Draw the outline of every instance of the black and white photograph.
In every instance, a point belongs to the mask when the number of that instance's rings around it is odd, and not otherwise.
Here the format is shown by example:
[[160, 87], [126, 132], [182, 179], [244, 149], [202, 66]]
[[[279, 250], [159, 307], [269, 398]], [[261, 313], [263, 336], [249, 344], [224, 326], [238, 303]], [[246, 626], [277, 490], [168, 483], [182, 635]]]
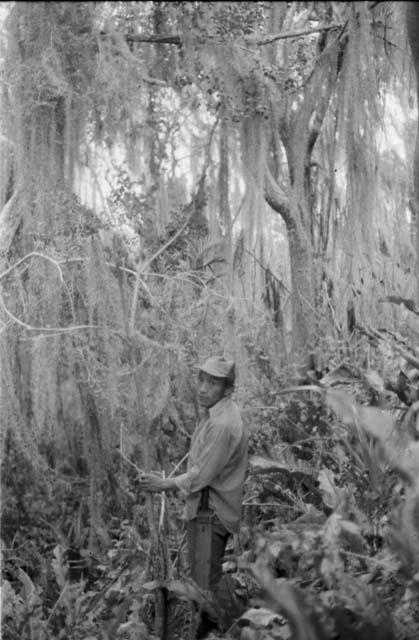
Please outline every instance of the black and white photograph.
[[0, 1], [0, 640], [419, 640], [419, 2], [387, 0], [337, 1]]

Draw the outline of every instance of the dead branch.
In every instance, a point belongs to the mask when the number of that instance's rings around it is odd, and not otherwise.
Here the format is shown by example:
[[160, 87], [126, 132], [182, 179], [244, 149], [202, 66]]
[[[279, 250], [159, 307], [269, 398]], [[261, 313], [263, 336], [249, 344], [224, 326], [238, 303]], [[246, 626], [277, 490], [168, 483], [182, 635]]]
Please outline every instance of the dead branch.
[[[285, 39], [298, 38], [316, 33], [337, 29], [344, 27], [344, 23], [333, 23], [328, 25], [320, 25], [317, 27], [308, 28], [292, 31], [286, 31], [275, 34], [269, 34], [262, 39], [246, 38], [245, 42], [250, 45], [264, 46], [272, 43], [278, 40]], [[146, 36], [138, 34], [126, 34], [125, 38], [127, 42], [162, 44], [167, 44], [174, 45], [179, 47], [183, 46], [183, 41], [180, 35], [176, 34], [162, 34], [164, 35], [153, 34]], [[110, 35], [105, 32], [101, 32], [101, 35]], [[222, 42], [214, 42], [214, 44], [225, 44]], [[206, 41], [202, 38], [203, 45]]]
[[189, 455], [189, 453], [188, 451], [183, 457], [175, 466], [171, 472], [169, 473], [168, 478], [172, 478], [173, 476], [179, 468], [183, 463], [185, 461], [186, 461]]
[[[128, 43], [133, 41], [131, 40], [129, 35], [123, 36], [125, 35], [115, 29], [111, 28], [106, 35], [113, 37], [118, 47], [118, 53], [124, 56], [126, 60], [132, 61], [136, 63], [137, 61], [134, 54], [131, 50]], [[166, 86], [166, 82], [160, 79], [150, 77], [144, 74], [141, 74], [141, 79], [145, 82], [154, 85], [162, 86]]]
[[[92, 325], [88, 324], [80, 325], [73, 325], [65, 327], [34, 326], [25, 322], [14, 315], [7, 307], [1, 295], [0, 296], [0, 306], [11, 321], [20, 326], [28, 331], [51, 334], [57, 334], [89, 329], [102, 330], [109, 330], [113, 335], [117, 336], [123, 340], [126, 340], [125, 336], [117, 331], [110, 329], [105, 325]], [[135, 337], [151, 345], [156, 346], [162, 349], [173, 348], [175, 346], [162, 345], [144, 335], [139, 332], [136, 332]], [[3, 331], [7, 324], [0, 329]]]
[[[126, 34], [125, 38], [127, 42], [149, 43], [158, 44], [169, 44], [177, 46], [182, 46], [183, 42], [180, 36], [175, 34], [173, 35], [160, 35], [154, 34], [147, 36], [136, 34]], [[109, 35], [105, 32], [102, 32], [101, 35]]]
[[104, 329], [99, 325], [75, 325], [68, 327], [48, 327], [34, 326], [27, 323], [23, 321], [18, 318], [8, 309], [3, 300], [2, 296], [0, 296], [0, 306], [9, 318], [16, 324], [29, 331], [33, 331], [51, 333], [61, 333], [74, 331], [88, 329]]
[[394, 349], [400, 355], [410, 364], [414, 367], [419, 370], [419, 359], [411, 354], [405, 349], [391, 342], [386, 338], [378, 331], [370, 327], [366, 327], [361, 325], [356, 325], [357, 329], [369, 337], [374, 338], [383, 342]]
[[134, 468], [137, 472], [137, 473], [141, 475], [144, 472], [136, 465], [125, 455], [121, 449], [120, 447], [118, 450], [118, 451], [123, 459]]
[[377, 302], [389, 302], [393, 304], [402, 305], [414, 314], [419, 316], [419, 311], [416, 307], [414, 301], [411, 299], [406, 299], [396, 295], [391, 295], [384, 298], [380, 298]]
[[[282, 32], [277, 34], [268, 34], [265, 38], [255, 41], [258, 46], [262, 46], [273, 43], [278, 40], [285, 39], [298, 38], [307, 35], [309, 35], [320, 32], [343, 28], [345, 25], [342, 23], [333, 23], [329, 25], [321, 25], [317, 27], [303, 29], [295, 31]], [[249, 45], [252, 42], [248, 40]]]
[[60, 267], [59, 262], [47, 255], [37, 252], [30, 252], [24, 256], [12, 265], [1, 274], [0, 275], [0, 282], [4, 278], [21, 264], [27, 260], [32, 257], [39, 257], [48, 261], [52, 263], [58, 270], [61, 282], [63, 281], [63, 275]]

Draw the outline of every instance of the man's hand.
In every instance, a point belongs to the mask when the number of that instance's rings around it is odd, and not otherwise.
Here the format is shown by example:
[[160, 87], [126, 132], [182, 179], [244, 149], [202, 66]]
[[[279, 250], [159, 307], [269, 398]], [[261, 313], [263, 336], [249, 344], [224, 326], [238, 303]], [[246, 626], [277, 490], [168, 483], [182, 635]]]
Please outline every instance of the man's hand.
[[173, 478], [171, 479], [167, 479], [153, 473], [142, 473], [139, 477], [139, 484], [141, 489], [148, 492], [161, 492], [167, 490], [176, 490], [177, 488], [176, 484]]

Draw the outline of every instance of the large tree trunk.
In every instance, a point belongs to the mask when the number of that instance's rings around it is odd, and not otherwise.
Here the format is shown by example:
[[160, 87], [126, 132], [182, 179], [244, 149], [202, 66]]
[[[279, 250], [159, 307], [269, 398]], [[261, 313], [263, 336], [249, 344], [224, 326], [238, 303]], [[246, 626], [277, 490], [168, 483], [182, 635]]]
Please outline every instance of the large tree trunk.
[[[419, 4], [416, 2], [406, 2], [406, 19], [408, 38], [411, 50], [413, 63], [417, 81], [417, 102], [419, 106]], [[419, 117], [418, 120], [418, 129], [417, 133], [413, 169], [414, 199], [414, 204], [416, 231], [416, 267], [415, 271], [416, 279], [416, 302], [419, 303]]]
[[[74, 363], [77, 357], [60, 332], [61, 327], [78, 323], [78, 308], [60, 271], [52, 262], [68, 255], [77, 244], [79, 226], [85, 223], [86, 210], [80, 207], [72, 192], [73, 170], [78, 149], [78, 138], [88, 102], [95, 61], [95, 40], [92, 36], [93, 22], [89, 3], [69, 2], [17, 2], [12, 6], [7, 20], [8, 38], [4, 71], [7, 94], [4, 115], [14, 154], [14, 192], [0, 215], [0, 239], [1, 259], [15, 263], [29, 253], [36, 251], [37, 257], [24, 261], [25, 269], [19, 274], [16, 269], [3, 284], [4, 312], [11, 326], [1, 333], [1, 361], [7, 361], [9, 369], [0, 393], [4, 402], [5, 422], [16, 437], [32, 447], [34, 466], [42, 459], [38, 445], [48, 442], [49, 462], [59, 467], [79, 461], [86, 454], [82, 444], [90, 417], [78, 415], [75, 401], [67, 415], [65, 384], [76, 390]], [[91, 474], [92, 501], [91, 522], [96, 523], [99, 507], [96, 490], [100, 469], [96, 467]], [[99, 466], [98, 441], [91, 425], [91, 451]], [[77, 448], [73, 457], [67, 445], [74, 431]], [[52, 327], [58, 327], [56, 336], [50, 333]]]
[[14, 191], [19, 193], [19, 197], [9, 201], [8, 208], [1, 213], [3, 224], [1, 230], [0, 247], [3, 255], [7, 253], [19, 227], [22, 226], [18, 250], [26, 252], [32, 249], [35, 236], [52, 234], [57, 222], [56, 217], [59, 194], [72, 189], [73, 171], [78, 144], [78, 133], [84, 113], [83, 104], [86, 98], [90, 75], [94, 68], [93, 40], [91, 36], [92, 20], [90, 9], [86, 3], [70, 2], [18, 2], [12, 7], [8, 19], [8, 42], [5, 71], [8, 88], [5, 109], [10, 140], [14, 150]]
[[227, 120], [223, 113], [220, 124], [219, 155], [220, 159], [218, 179], [219, 197], [219, 209], [222, 222], [224, 229], [224, 235], [226, 248], [228, 275], [228, 294], [232, 294], [233, 279], [232, 256], [232, 220], [229, 196], [229, 188], [230, 184], [229, 171], [229, 133]]
[[[306, 367], [310, 367], [312, 362], [311, 354], [315, 344], [315, 327], [312, 316], [316, 305], [316, 281], [312, 224], [314, 204], [313, 200], [312, 155], [327, 112], [332, 94], [335, 89], [339, 71], [336, 61], [343, 46], [338, 36], [334, 35], [329, 38], [323, 38], [317, 62], [298, 99], [284, 97], [281, 110], [273, 121], [269, 134], [270, 146], [266, 166], [265, 189], [265, 199], [275, 212], [282, 216], [287, 229], [289, 246], [292, 292], [293, 352], [299, 362], [305, 362]], [[282, 174], [283, 152], [285, 152], [288, 168], [287, 194], [281, 189], [279, 181]], [[274, 4], [272, 10], [272, 21], [274, 25], [282, 21]], [[275, 60], [272, 50], [269, 55]], [[284, 48], [284, 59], [287, 54]]]
[[299, 357], [299, 361], [311, 365], [311, 357], [313, 345], [312, 341], [314, 326], [314, 314], [315, 302], [313, 268], [312, 250], [306, 238], [295, 231], [290, 231], [288, 235], [289, 241], [290, 260], [292, 283], [292, 299], [293, 321], [294, 329], [293, 334], [295, 355]]
[[265, 198], [271, 208], [283, 218], [288, 232], [292, 294], [292, 306], [293, 340], [292, 350], [296, 360], [306, 367], [311, 366], [311, 357], [313, 330], [313, 310], [315, 306], [315, 291], [314, 264], [311, 244], [308, 235], [301, 222], [299, 213], [292, 210], [290, 200], [283, 192], [267, 167], [265, 185]]

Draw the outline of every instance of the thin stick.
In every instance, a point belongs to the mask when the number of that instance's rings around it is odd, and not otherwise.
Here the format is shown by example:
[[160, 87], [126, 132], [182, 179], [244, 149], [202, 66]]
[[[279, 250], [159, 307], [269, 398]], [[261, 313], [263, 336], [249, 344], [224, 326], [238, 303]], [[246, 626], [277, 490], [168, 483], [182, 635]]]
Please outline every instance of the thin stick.
[[180, 553], [184, 544], [186, 537], [187, 533], [185, 530], [182, 537], [175, 557], [173, 561], [173, 566], [172, 568], [174, 569], [180, 557]]
[[[249, 506], [266, 507], [270, 506], [271, 507], [280, 507], [284, 506], [284, 503], [278, 502], [269, 502], [265, 503], [255, 502], [243, 502], [242, 506]], [[292, 505], [288, 505], [288, 504], [285, 506], [296, 509], [297, 508]]]
[[[164, 521], [166, 509], [166, 495], [164, 491], [161, 494], [161, 503], [160, 514], [158, 530], [159, 532], [160, 533], [164, 525]], [[165, 478], [165, 473], [163, 470], [162, 474], [162, 478]]]
[[182, 464], [188, 457], [189, 456], [189, 452], [183, 456], [183, 457], [175, 466], [168, 476], [168, 478], [171, 478]]
[[[342, 23], [333, 23], [329, 25], [319, 25], [318, 27], [301, 29], [301, 30], [284, 32], [276, 34], [268, 34], [265, 38], [258, 40], [254, 43], [259, 46], [263, 46], [274, 42], [283, 39], [298, 38], [306, 35], [310, 35], [318, 32], [341, 28], [345, 25]], [[248, 42], [251, 43], [253, 42], [249, 38]]]
[[349, 551], [340, 549], [340, 553], [347, 556], [356, 558], [360, 560], [374, 564], [378, 566], [382, 566], [395, 571], [397, 570], [397, 566], [385, 561], [379, 560], [373, 557], [368, 556], [354, 552]]
[[[133, 466], [141, 475], [144, 471], [140, 469], [122, 452], [122, 429], [120, 429], [120, 447], [118, 450], [120, 454], [129, 465]], [[189, 455], [189, 451], [175, 466], [167, 477], [171, 479], [177, 470], [188, 457]], [[165, 478], [165, 471], [162, 472], [162, 477]]]
[[121, 450], [122, 449], [118, 449], [118, 450], [120, 454], [126, 462], [136, 469], [139, 474], [143, 474], [143, 470], [142, 470], [133, 463]]

